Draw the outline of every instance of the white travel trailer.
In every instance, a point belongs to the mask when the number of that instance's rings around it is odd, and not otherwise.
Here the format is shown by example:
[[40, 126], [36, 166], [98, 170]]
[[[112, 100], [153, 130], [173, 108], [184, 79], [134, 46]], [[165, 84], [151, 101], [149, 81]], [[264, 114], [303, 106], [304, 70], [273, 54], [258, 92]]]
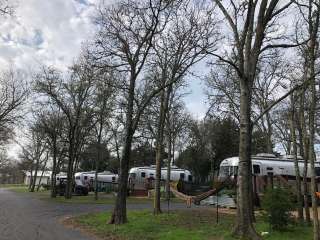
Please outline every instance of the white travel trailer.
[[[295, 175], [294, 158], [292, 155], [280, 156], [278, 157], [272, 154], [261, 153], [256, 155], [257, 156], [252, 156], [252, 171], [254, 175], [259, 176], [267, 176], [271, 174], [276, 175], [280, 175], [285, 176], [289, 179], [295, 179], [296, 173]], [[228, 177], [234, 178], [238, 173], [239, 157], [232, 157], [226, 159], [221, 162], [219, 172], [219, 179], [222, 180]], [[299, 155], [298, 160], [298, 164], [301, 176], [304, 171], [304, 161]], [[320, 163], [316, 161], [315, 168], [316, 176], [320, 176]], [[307, 177], [310, 178], [310, 163], [308, 166]]]
[[[44, 185], [50, 184], [51, 175], [51, 171], [45, 171], [43, 172], [39, 170], [37, 173], [35, 186], [39, 185], [46, 184]], [[29, 185], [31, 180], [31, 178], [35, 178], [35, 172], [32, 172], [32, 177], [30, 171], [26, 171], [28, 172], [25, 172], [25, 176], [24, 183], [25, 185]]]
[[[92, 187], [93, 187], [95, 179], [95, 172], [93, 171], [89, 172], [79, 172], [75, 174], [75, 181], [76, 185], [86, 186], [88, 185]], [[97, 178], [98, 182], [107, 183], [117, 183], [118, 181], [118, 175], [116, 174], [114, 174], [109, 171], [99, 172]]]
[[[143, 181], [148, 178], [155, 179], [156, 169], [157, 168], [154, 165], [143, 167], [135, 167], [130, 169], [129, 174], [129, 179], [132, 181]], [[170, 180], [173, 181], [177, 181], [181, 179], [182, 180], [188, 182], [192, 182], [193, 178], [191, 172], [185, 169], [178, 168], [177, 166], [172, 166], [171, 169], [171, 173]], [[161, 168], [161, 179], [166, 181], [167, 177], [167, 167], [163, 168]]]

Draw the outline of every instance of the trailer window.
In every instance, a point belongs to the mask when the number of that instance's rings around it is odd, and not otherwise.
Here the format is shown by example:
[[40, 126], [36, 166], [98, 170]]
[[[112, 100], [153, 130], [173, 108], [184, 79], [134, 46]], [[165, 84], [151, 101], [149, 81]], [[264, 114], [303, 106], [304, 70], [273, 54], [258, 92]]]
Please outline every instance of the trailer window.
[[115, 177], [112, 177], [112, 182], [115, 182]]
[[320, 176], [320, 167], [315, 167], [315, 174], [316, 176]]
[[135, 179], [136, 177], [136, 173], [130, 173], [130, 178]]
[[231, 167], [233, 166], [229, 167], [228, 174], [228, 176], [233, 176], [238, 174], [238, 167], [236, 166]]
[[88, 176], [84, 176], [84, 180], [87, 180], [88, 178]]
[[79, 180], [80, 178], [80, 176], [76, 176], [75, 179]]
[[185, 175], [184, 173], [180, 173], [180, 179], [183, 179], [184, 181]]
[[253, 165], [253, 173], [256, 174], [260, 174], [260, 166], [258, 165]]
[[192, 175], [189, 175], [188, 177], [188, 181], [191, 182], [192, 182]]
[[219, 174], [221, 177], [225, 177], [229, 176], [229, 168], [231, 167], [227, 166], [222, 166], [221, 168], [220, 166], [220, 170]]
[[141, 172], [141, 177], [144, 178], [145, 178], [146, 174], [145, 172]]
[[272, 171], [274, 169], [271, 167], [267, 167], [267, 170]]

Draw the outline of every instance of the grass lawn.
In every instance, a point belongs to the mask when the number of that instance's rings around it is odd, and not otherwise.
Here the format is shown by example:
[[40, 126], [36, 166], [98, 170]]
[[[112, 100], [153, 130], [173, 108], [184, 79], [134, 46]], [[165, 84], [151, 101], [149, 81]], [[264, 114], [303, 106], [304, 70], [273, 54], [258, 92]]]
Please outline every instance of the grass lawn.
[[0, 184], [0, 188], [8, 188], [21, 187], [25, 187], [25, 185], [23, 184]]
[[[99, 199], [97, 200], [94, 199], [94, 193], [90, 192], [88, 196], [74, 196], [70, 199], [65, 199], [64, 196], [58, 196], [55, 198], [50, 198], [50, 191], [44, 190], [42, 190], [38, 192], [32, 192], [34, 193], [29, 192], [27, 187], [25, 186], [12, 186], [7, 188], [11, 189], [10, 190], [18, 193], [22, 193], [31, 195], [36, 197], [42, 200], [49, 201], [57, 202], [60, 203], [81, 204], [114, 204], [115, 200], [115, 196], [113, 194], [99, 193]], [[127, 203], [132, 204], [146, 203], [150, 203], [154, 200], [149, 198], [143, 197], [128, 197], [127, 199]], [[172, 201], [177, 202], [182, 202], [178, 199], [172, 199]]]
[[[230, 215], [220, 214], [220, 221], [216, 224], [215, 214], [214, 210], [210, 209], [203, 210], [184, 210], [172, 212], [169, 214], [165, 213], [155, 217], [150, 211], [131, 211], [128, 213], [129, 223], [121, 226], [109, 225], [105, 223], [110, 217], [110, 213], [102, 213], [78, 216], [66, 222], [104, 239], [125, 240], [134, 240], [138, 239], [143, 240], [206, 240], [229, 240], [233, 239], [231, 233], [234, 221], [234, 216]], [[264, 223], [260, 220], [256, 227], [259, 232], [269, 232], [269, 234], [262, 239], [275, 240], [291, 240], [312, 239], [312, 227], [292, 226], [285, 232], [274, 232], [270, 231], [268, 224]]]

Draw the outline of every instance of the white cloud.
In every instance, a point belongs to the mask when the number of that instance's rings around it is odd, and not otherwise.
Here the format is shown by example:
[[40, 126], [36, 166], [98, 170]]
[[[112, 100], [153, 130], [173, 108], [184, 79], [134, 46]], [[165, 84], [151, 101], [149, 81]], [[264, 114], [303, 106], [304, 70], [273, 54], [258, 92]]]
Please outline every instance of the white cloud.
[[[51, 65], [63, 69], [69, 66], [79, 54], [83, 42], [89, 40], [94, 36], [95, 31], [95, 27], [92, 21], [96, 7], [102, 2], [109, 5], [117, 1], [115, 0], [14, 0], [16, 7], [14, 17], [2, 17], [0, 25], [0, 69], [13, 65], [18, 68], [28, 71], [38, 69], [40, 64]], [[196, 118], [200, 118], [204, 116], [207, 107], [204, 102], [204, 97], [202, 93], [202, 87], [199, 81], [190, 83], [191, 94], [185, 98], [187, 108]], [[19, 147], [12, 143], [9, 147], [9, 155], [16, 158]], [[204, 67], [200, 67], [201, 73]]]
[[94, 26], [91, 22], [91, 17], [94, 10], [96, 1], [74, 0], [51, 0], [47, 1], [41, 0], [18, 0], [16, 6], [15, 13], [15, 17], [6, 17], [0, 26], [0, 63], [9, 62], [20, 68], [30, 68], [35, 67], [40, 63], [57, 65], [59, 67], [64, 67], [70, 64], [78, 54], [80, 50], [82, 42], [94, 35]]

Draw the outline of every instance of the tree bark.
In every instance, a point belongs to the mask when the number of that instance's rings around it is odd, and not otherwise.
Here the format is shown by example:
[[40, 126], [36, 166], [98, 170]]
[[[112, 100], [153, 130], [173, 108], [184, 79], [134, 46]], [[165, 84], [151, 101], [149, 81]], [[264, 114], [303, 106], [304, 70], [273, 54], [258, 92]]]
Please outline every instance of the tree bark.
[[98, 200], [98, 175], [99, 165], [101, 162], [101, 156], [102, 152], [101, 145], [102, 134], [103, 126], [102, 119], [99, 120], [101, 120], [100, 125], [98, 136], [97, 146], [98, 150], [97, 154], [98, 154], [96, 162], [95, 179], [95, 200]]
[[171, 135], [172, 134], [168, 133], [167, 141], [168, 147], [168, 155], [167, 166], [167, 170], [166, 193], [166, 197], [169, 202], [170, 199], [170, 186], [171, 172], [171, 168], [172, 152], [172, 142]]
[[37, 155], [35, 170], [34, 175], [32, 179], [32, 183], [31, 185], [30, 192], [34, 192], [36, 183], [37, 181], [37, 175], [39, 167], [40, 161], [39, 157]]
[[53, 154], [52, 159], [53, 157], [53, 162], [51, 178], [51, 198], [56, 198], [57, 193], [56, 192], [56, 182], [57, 166], [57, 154], [56, 139], [54, 139], [53, 143], [52, 141], [53, 147]]
[[120, 163], [120, 171], [119, 178], [118, 191], [114, 210], [111, 218], [109, 222], [111, 224], [123, 224], [127, 222], [126, 200], [127, 194], [127, 185], [128, 177], [129, 165], [129, 161], [131, 153], [132, 134], [130, 133], [126, 139], [124, 148], [123, 152], [123, 156]]
[[65, 197], [66, 199], [70, 199], [72, 198], [73, 182], [73, 176], [74, 160], [75, 156], [74, 149], [73, 137], [69, 138], [69, 159], [67, 171], [67, 180], [65, 192]]
[[295, 101], [293, 93], [291, 96], [291, 112], [290, 127], [293, 150], [292, 154], [294, 155], [294, 165], [296, 178], [295, 182], [296, 184], [296, 188], [298, 211], [298, 220], [303, 223], [303, 212], [301, 184], [301, 179], [298, 161], [297, 152], [297, 145], [296, 132], [295, 109]]
[[158, 127], [157, 131], [156, 148], [156, 169], [155, 186], [154, 207], [154, 214], [159, 214], [162, 212], [161, 209], [160, 199], [161, 197], [160, 187], [161, 179], [161, 163], [163, 159], [164, 143], [163, 145], [164, 139], [164, 127], [166, 111], [165, 101], [165, 90], [162, 90], [160, 98], [160, 109]]
[[269, 112], [266, 113], [267, 127], [268, 125], [267, 134], [267, 152], [269, 153], [273, 153], [273, 149], [272, 134], [272, 124], [270, 114]]
[[134, 133], [133, 125], [134, 123], [133, 119], [134, 105], [135, 87], [135, 83], [136, 77], [132, 71], [131, 74], [128, 95], [128, 102], [126, 112], [125, 136], [123, 152], [122, 157], [120, 163], [120, 169], [118, 185], [118, 191], [115, 206], [111, 218], [109, 222], [111, 224], [123, 224], [127, 222], [126, 200], [127, 194], [128, 175], [132, 141]]
[[[309, 153], [310, 163], [311, 191], [312, 206], [313, 216], [313, 234], [314, 240], [319, 240], [320, 238], [319, 224], [318, 213], [318, 206], [317, 199], [315, 193], [317, 190], [316, 185], [315, 164], [316, 159], [315, 158], [314, 146], [315, 130], [315, 118], [316, 96], [316, 91], [315, 80], [313, 77], [311, 85], [311, 99], [309, 117], [309, 133], [310, 131], [309, 140]], [[310, 69], [311, 75], [314, 71], [314, 61], [310, 65]]]
[[250, 87], [247, 82], [241, 81], [240, 104], [240, 132], [239, 155], [239, 172], [237, 182], [237, 224], [234, 230], [234, 234], [241, 238], [261, 239], [255, 230], [253, 226], [252, 210], [252, 184], [251, 177], [252, 179], [251, 164], [251, 98]]
[[301, 141], [303, 153], [302, 155], [304, 159], [303, 181], [303, 191], [304, 201], [305, 215], [305, 219], [307, 223], [311, 223], [310, 211], [309, 206], [309, 200], [308, 196], [309, 196], [308, 186], [307, 175], [308, 171], [309, 153], [308, 155], [309, 149], [308, 138], [305, 120], [304, 110], [305, 106], [305, 94], [306, 90], [304, 89], [303, 88], [302, 93], [300, 99], [300, 111], [299, 115], [302, 132], [302, 141]]

